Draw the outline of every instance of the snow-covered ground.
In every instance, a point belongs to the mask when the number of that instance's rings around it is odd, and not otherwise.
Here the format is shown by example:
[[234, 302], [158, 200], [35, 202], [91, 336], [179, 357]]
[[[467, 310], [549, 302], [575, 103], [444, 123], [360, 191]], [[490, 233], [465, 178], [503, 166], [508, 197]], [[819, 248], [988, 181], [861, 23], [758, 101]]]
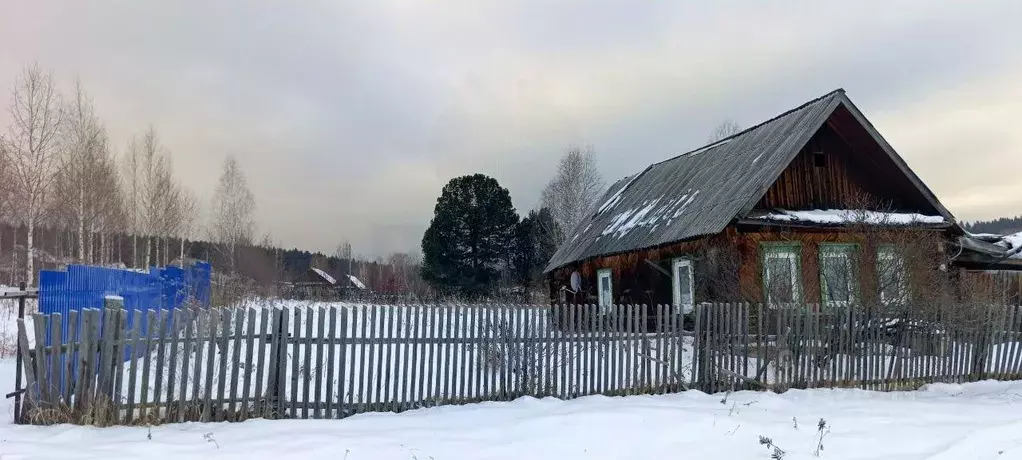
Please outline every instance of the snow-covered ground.
[[[288, 458], [353, 460], [554, 459], [769, 459], [772, 451], [759, 443], [763, 435], [785, 452], [784, 460], [811, 459], [817, 446], [819, 419], [824, 419], [829, 427], [819, 459], [1022, 459], [1022, 382], [982, 382], [965, 385], [934, 385], [918, 392], [876, 393], [853, 390], [796, 390], [781, 394], [746, 392], [710, 395], [694, 391], [667, 396], [587, 397], [569, 401], [524, 398], [512, 402], [443, 407], [395, 414], [364, 414], [341, 420], [248, 421], [241, 423], [192, 423], [147, 427], [94, 428], [64, 425], [47, 427], [10, 425], [11, 401], [4, 401], [0, 429], [0, 457], [4, 459], [175, 459], [233, 458], [250, 460]], [[0, 359], [0, 388], [12, 389], [13, 361]]]

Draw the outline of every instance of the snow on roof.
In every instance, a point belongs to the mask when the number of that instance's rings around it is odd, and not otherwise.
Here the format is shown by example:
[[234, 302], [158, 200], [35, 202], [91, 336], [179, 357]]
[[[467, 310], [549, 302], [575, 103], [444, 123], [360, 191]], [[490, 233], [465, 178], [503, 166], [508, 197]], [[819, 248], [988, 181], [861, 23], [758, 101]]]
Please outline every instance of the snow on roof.
[[366, 288], [365, 284], [362, 283], [358, 278], [353, 275], [347, 274], [349, 275], [346, 275], [351, 283], [356, 287], [360, 289], [365, 290]]
[[333, 277], [322, 270], [314, 267], [312, 267], [311, 270], [318, 274], [321, 277], [329, 283], [332, 284], [336, 284], [336, 280]]
[[610, 209], [620, 201], [623, 191], [629, 187], [642, 173], [631, 176], [613, 195], [611, 195], [598, 209], [596, 214], [600, 214]]
[[881, 225], [939, 224], [947, 223], [943, 216], [932, 216], [915, 213], [892, 213], [864, 210], [847, 210], [829, 209], [827, 210], [810, 210], [798, 211], [780, 210], [759, 217], [760, 219], [797, 222], [808, 222], [822, 224], [832, 224], [859, 223]]
[[1011, 254], [1009, 258], [1018, 259], [1022, 259], [1022, 232], [1002, 236], [1001, 240], [995, 243], [999, 246], [1003, 247]]
[[668, 222], [679, 217], [695, 198], [699, 194], [698, 190], [687, 190], [676, 199], [670, 199], [660, 205], [664, 196], [644, 201], [639, 208], [633, 208], [617, 214], [612, 218], [608, 226], [601, 232], [601, 236], [614, 234], [619, 238], [625, 236], [633, 229], [647, 227], [653, 229], [662, 222]]

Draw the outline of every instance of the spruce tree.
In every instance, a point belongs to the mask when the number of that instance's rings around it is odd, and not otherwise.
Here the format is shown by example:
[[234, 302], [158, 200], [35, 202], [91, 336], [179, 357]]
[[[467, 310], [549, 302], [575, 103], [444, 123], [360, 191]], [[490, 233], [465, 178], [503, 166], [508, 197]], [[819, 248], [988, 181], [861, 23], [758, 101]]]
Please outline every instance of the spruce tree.
[[521, 220], [515, 231], [512, 265], [513, 273], [516, 284], [528, 288], [541, 282], [543, 270], [557, 249], [555, 242], [563, 240], [559, 227], [547, 207], [539, 210], [534, 210]]
[[500, 272], [507, 264], [510, 255], [513, 233], [518, 221], [518, 217], [512, 204], [508, 190], [500, 186], [496, 180], [483, 174], [473, 174], [452, 179], [443, 189], [434, 210], [434, 216], [422, 239], [423, 264], [422, 271], [423, 279], [440, 293], [472, 297], [488, 296], [496, 289], [500, 279]]

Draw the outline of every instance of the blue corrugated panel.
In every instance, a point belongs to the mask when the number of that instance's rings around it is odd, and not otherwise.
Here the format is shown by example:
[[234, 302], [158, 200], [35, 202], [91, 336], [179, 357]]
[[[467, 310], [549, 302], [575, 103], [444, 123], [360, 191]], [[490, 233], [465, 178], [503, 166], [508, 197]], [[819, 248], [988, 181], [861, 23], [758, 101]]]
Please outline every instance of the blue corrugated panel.
[[[211, 271], [209, 264], [200, 262], [186, 269], [175, 267], [158, 268], [153, 266], [147, 273], [81, 265], [69, 265], [65, 271], [41, 271], [39, 279], [39, 311], [44, 314], [60, 313], [64, 319], [61, 339], [65, 341], [71, 336], [67, 319], [70, 311], [81, 311], [91, 308], [103, 309], [106, 296], [115, 295], [123, 298], [129, 327], [133, 327], [135, 321], [141, 321], [140, 328], [144, 331], [148, 326], [148, 311], [176, 310], [192, 296], [200, 305], [208, 307]], [[48, 329], [44, 341], [48, 346], [52, 339]], [[130, 351], [126, 351], [126, 356], [130, 356]]]

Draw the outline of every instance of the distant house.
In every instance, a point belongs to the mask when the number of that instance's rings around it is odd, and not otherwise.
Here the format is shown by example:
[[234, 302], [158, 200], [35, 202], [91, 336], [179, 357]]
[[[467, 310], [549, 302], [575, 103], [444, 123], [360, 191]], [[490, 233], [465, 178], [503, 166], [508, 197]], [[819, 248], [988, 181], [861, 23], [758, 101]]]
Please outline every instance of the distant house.
[[310, 267], [302, 276], [281, 284], [281, 295], [287, 298], [302, 299], [333, 300], [347, 299], [367, 292], [366, 286], [357, 278], [350, 274], [343, 277], [339, 280], [325, 271], [315, 267]]
[[851, 302], [894, 303], [932, 296], [950, 286], [942, 295], [959, 296], [974, 274], [1022, 269], [1022, 256], [1001, 240], [968, 234], [842, 91], [836, 90], [727, 138], [652, 165], [611, 185], [589, 217], [569, 233], [546, 267], [552, 303], [595, 304], [604, 309], [620, 304], [672, 305], [688, 312], [698, 302], [749, 302], [836, 305]]

